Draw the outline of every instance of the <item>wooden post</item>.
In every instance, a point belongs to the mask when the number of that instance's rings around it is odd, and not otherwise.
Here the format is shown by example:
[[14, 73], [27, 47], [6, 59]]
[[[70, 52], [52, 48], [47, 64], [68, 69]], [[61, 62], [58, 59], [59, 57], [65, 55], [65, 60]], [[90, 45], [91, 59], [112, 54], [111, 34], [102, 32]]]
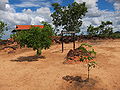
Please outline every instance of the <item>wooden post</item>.
[[63, 31], [61, 31], [62, 37], [62, 54], [64, 50], [63, 39]]
[[75, 50], [75, 33], [73, 33], [73, 50]]
[[68, 33], [72, 34], [73, 40], [73, 51], [75, 48], [75, 31], [69, 31], [71, 32], [63, 31], [62, 29], [61, 33], [62, 45], [62, 54], [64, 50], [64, 45], [63, 38], [64, 36], [62, 35]]

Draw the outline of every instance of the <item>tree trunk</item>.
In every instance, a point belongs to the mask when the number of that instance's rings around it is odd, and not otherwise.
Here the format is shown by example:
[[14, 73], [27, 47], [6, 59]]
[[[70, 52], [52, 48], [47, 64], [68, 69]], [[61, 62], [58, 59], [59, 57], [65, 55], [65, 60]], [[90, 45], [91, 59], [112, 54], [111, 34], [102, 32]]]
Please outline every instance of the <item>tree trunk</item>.
[[41, 55], [42, 51], [41, 53], [41, 48], [38, 48], [37, 51], [37, 56]]
[[90, 67], [88, 65], [88, 83], [89, 81], [89, 75]]

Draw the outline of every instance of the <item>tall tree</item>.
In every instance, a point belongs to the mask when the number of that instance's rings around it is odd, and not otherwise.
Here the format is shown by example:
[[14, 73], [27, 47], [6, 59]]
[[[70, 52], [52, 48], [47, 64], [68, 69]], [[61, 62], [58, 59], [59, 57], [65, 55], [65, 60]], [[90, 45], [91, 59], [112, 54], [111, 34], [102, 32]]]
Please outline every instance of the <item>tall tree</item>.
[[91, 25], [89, 26], [88, 27], [87, 31], [88, 35], [93, 36], [98, 35], [99, 28], [97, 27], [95, 27]]
[[79, 32], [80, 31], [80, 27], [82, 24], [82, 17], [85, 16], [86, 11], [87, 13], [87, 8], [85, 4], [86, 3], [77, 3], [75, 2], [70, 5], [69, 3], [69, 5], [65, 7], [66, 6], [61, 6], [57, 3], [53, 3], [52, 6], [53, 6], [55, 11], [51, 14], [51, 15], [53, 19], [52, 18], [53, 23], [57, 29], [59, 26], [62, 26], [64, 30], [65, 29], [67, 31], [74, 31]]
[[3, 32], [6, 30], [7, 30], [7, 24], [3, 23], [5, 22], [0, 21], [0, 37], [1, 39], [4, 34]]
[[103, 35], [108, 36], [113, 33], [113, 28], [109, 25], [112, 25], [112, 22], [110, 21], [105, 21], [107, 22], [102, 21], [100, 26], [99, 27], [100, 31], [99, 32], [100, 35]]

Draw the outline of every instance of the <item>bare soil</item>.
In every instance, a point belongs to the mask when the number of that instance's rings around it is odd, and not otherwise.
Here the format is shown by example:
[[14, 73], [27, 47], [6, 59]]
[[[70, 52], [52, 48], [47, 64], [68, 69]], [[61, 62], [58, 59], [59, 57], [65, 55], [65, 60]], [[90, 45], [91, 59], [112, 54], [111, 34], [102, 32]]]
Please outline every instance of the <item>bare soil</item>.
[[[9, 53], [2, 51], [0, 51], [0, 90], [120, 90], [120, 39], [115, 39], [117, 40], [105, 40], [89, 41], [85, 41], [90, 44], [91, 44], [96, 51], [97, 53], [96, 59], [97, 64], [96, 68], [95, 68], [90, 71], [90, 81], [86, 83], [87, 75], [87, 65], [82, 63], [78, 64], [63, 64], [64, 61], [68, 51], [73, 48], [72, 47], [72, 43], [68, 44], [65, 44], [64, 49], [65, 49], [63, 53], [61, 53], [61, 46], [60, 44], [54, 45], [52, 45], [50, 49], [46, 50], [43, 50], [42, 55], [43, 56], [37, 57], [35, 55], [36, 52], [31, 49], [25, 48], [16, 50], [15, 53]], [[81, 42], [76, 42], [76, 47], [80, 46]]]

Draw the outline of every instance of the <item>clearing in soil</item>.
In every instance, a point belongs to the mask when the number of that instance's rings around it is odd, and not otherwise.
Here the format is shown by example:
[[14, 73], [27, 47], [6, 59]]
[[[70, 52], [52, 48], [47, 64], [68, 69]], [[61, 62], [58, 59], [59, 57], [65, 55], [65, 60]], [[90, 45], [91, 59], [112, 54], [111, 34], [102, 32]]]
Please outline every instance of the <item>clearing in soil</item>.
[[[115, 39], [117, 40], [96, 40], [95, 42], [87, 41], [90, 45], [92, 45], [96, 52], [97, 52], [95, 60], [97, 64], [95, 68], [90, 70], [90, 79], [88, 83], [87, 78], [87, 64], [85, 63], [81, 63], [75, 64], [77, 63], [67, 64], [63, 64], [66, 58], [66, 56], [69, 50], [72, 49], [72, 43], [66, 44], [64, 46], [64, 51], [65, 52], [61, 53], [61, 45], [59, 44], [53, 45], [47, 50], [43, 50], [42, 55], [40, 56], [35, 56], [36, 52], [31, 49], [26, 48], [18, 49], [13, 53], [8, 53], [3, 50], [0, 51], [0, 79], [0, 90], [119, 90], [120, 88], [120, 64], [119, 66], [120, 60], [120, 49], [119, 44], [120, 46], [120, 39]], [[78, 47], [82, 44], [80, 42], [76, 42], [76, 47]]]

